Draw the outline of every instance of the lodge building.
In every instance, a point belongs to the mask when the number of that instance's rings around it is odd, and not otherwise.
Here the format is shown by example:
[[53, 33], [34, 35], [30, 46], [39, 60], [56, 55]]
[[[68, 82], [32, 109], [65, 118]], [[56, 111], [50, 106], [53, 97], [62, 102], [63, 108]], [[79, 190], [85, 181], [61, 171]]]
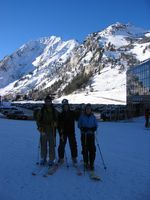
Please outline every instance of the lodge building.
[[132, 111], [133, 115], [134, 116], [143, 115], [146, 108], [149, 108], [150, 110], [150, 59], [136, 66], [132, 67], [130, 67], [127, 71], [127, 106], [129, 111]]

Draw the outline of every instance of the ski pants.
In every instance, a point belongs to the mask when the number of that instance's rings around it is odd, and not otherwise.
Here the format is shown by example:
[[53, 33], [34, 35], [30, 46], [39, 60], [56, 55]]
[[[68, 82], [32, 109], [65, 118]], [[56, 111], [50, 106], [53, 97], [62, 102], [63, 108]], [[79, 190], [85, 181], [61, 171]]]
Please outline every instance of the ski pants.
[[41, 157], [42, 159], [46, 159], [47, 158], [47, 154], [49, 150], [49, 159], [50, 161], [54, 161], [55, 159], [55, 150], [56, 142], [55, 131], [52, 127], [52, 129], [45, 131], [45, 132], [43, 135], [42, 133], [40, 137], [41, 147]]
[[94, 133], [92, 134], [81, 133], [81, 142], [82, 148], [83, 160], [85, 164], [90, 164], [91, 169], [94, 165], [94, 163], [96, 155], [95, 137]]
[[71, 154], [72, 158], [76, 158], [77, 156], [77, 144], [75, 136], [75, 133], [71, 133], [69, 134], [63, 133], [63, 141], [60, 137], [60, 140], [58, 150], [58, 155], [60, 159], [63, 159], [64, 157], [65, 146], [67, 141], [67, 137], [69, 141], [70, 151], [71, 149]]

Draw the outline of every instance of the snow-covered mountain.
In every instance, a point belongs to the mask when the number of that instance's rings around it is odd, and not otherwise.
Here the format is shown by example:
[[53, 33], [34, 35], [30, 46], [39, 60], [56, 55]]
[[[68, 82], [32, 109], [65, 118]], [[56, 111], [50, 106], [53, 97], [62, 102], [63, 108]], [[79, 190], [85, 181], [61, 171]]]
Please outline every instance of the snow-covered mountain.
[[52, 37], [43, 38], [39, 40], [29, 42], [21, 47], [13, 54], [4, 58], [0, 63], [0, 79], [2, 80], [0, 84], [1, 92], [3, 94], [14, 94], [12, 95], [21, 94], [26, 94], [33, 89], [36, 90], [44, 88], [44, 85], [51, 82], [57, 73], [57, 71], [60, 67], [64, 67], [62, 66], [71, 55], [73, 49], [79, 44], [75, 40], [63, 41], [59, 37], [51, 36]]
[[78, 44], [75, 40], [63, 41], [60, 38], [53, 36], [49, 38], [43, 38], [39, 40], [30, 42], [24, 45], [11, 55], [3, 59], [0, 63], [0, 79], [3, 80], [0, 84], [0, 93], [8, 97], [15, 97], [19, 94], [25, 97], [30, 97], [34, 99], [39, 99], [44, 97], [48, 93], [56, 93], [59, 101], [66, 96], [71, 102], [78, 103], [84, 102], [103, 103], [109, 103], [109, 100], [119, 103], [125, 103], [126, 99], [126, 71], [128, 67], [136, 65], [145, 60], [150, 58], [150, 32], [134, 26], [130, 24], [126, 24], [116, 23], [101, 31], [93, 33], [88, 35], [82, 44]]

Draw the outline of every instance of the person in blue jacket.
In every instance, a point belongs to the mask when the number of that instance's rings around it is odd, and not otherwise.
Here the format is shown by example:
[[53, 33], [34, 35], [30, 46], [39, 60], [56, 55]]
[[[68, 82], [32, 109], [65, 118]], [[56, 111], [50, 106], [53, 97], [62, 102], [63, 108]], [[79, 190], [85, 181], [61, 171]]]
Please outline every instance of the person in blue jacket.
[[91, 104], [87, 104], [85, 107], [85, 111], [84, 112], [80, 117], [78, 122], [78, 126], [81, 131], [81, 138], [82, 152], [83, 156], [84, 166], [86, 169], [94, 170], [94, 163], [96, 154], [95, 137], [95, 132], [97, 129], [97, 121], [93, 113], [92, 112]]

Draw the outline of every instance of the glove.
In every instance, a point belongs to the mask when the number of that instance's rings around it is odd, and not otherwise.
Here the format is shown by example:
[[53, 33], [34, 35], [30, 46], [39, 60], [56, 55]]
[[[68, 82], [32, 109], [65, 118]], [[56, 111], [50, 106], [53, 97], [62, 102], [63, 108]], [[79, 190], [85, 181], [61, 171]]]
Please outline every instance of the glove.
[[44, 128], [42, 127], [38, 127], [38, 129], [41, 135], [45, 135]]
[[90, 129], [86, 127], [82, 127], [79, 129], [83, 132], [86, 132]]
[[46, 135], [45, 132], [40, 132], [41, 136], [45, 136]]

